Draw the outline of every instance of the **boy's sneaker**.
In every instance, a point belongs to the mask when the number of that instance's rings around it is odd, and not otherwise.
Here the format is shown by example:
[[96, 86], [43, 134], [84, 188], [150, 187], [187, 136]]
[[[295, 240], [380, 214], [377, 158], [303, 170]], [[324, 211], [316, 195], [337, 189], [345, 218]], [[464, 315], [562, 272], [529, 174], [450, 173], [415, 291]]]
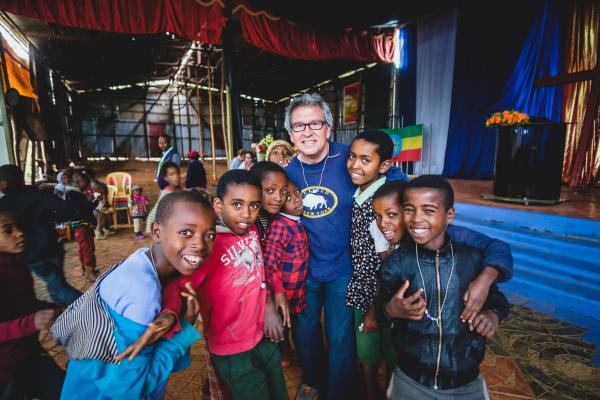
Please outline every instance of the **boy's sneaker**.
[[146, 236], [143, 232], [139, 232], [137, 233], [136, 234], [136, 240], [142, 240], [146, 238]]
[[299, 388], [297, 392], [295, 400], [313, 400], [318, 399], [318, 389], [317, 389], [305, 384], [302, 384]]
[[107, 228], [103, 228], [103, 233], [108, 236], [112, 235], [116, 233], [116, 230], [113, 228], [109, 229]]
[[98, 240], [103, 240], [107, 238], [104, 234], [97, 230], [95, 230], [95, 239]]

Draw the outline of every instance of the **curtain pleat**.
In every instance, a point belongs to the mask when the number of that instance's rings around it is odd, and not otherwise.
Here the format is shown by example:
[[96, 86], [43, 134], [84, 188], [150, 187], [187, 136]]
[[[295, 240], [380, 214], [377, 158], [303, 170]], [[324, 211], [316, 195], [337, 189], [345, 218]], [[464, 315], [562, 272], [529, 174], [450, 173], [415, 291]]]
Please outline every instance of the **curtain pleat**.
[[[600, 27], [600, 0], [584, 1], [574, 1], [571, 16], [566, 59], [566, 73], [589, 70], [595, 68], [598, 61], [598, 34]], [[567, 128], [567, 137], [565, 147], [565, 161], [563, 167], [563, 181], [568, 182], [572, 178], [575, 159], [578, 150], [581, 127], [586, 110], [587, 101], [591, 88], [591, 80], [565, 85], [563, 101], [563, 120], [570, 123]], [[590, 144], [587, 148], [580, 182], [584, 185], [600, 186], [600, 123], [597, 112]]]

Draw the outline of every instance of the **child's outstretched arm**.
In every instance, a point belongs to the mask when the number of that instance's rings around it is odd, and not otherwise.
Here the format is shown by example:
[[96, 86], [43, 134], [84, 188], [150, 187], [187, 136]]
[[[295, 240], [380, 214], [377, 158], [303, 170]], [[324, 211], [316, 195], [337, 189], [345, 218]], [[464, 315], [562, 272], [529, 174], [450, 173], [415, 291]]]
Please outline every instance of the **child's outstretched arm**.
[[30, 314], [14, 319], [0, 322], [0, 343], [17, 339], [29, 336], [42, 329], [49, 329], [56, 319], [62, 312], [62, 308], [46, 308]]
[[[177, 316], [171, 312], [163, 310], [148, 326], [144, 334], [122, 352], [115, 357], [115, 361], [119, 362], [126, 358], [131, 362], [142, 349], [151, 344], [156, 342], [169, 333], [172, 337], [175, 325], [178, 321]], [[199, 305], [195, 291], [192, 287], [191, 282], [185, 283], [185, 291], [180, 294], [186, 298], [186, 310], [184, 316], [185, 320], [193, 325], [199, 313]], [[181, 329], [178, 323], [178, 328]]]
[[448, 226], [448, 233], [452, 241], [476, 248], [482, 251], [483, 255], [483, 265], [484, 267], [475, 280], [471, 282], [468, 289], [465, 293], [463, 299], [465, 306], [461, 314], [461, 320], [466, 321], [472, 321], [482, 308], [483, 305], [486, 300], [490, 286], [498, 280], [504, 281], [508, 280], [512, 277], [513, 265], [512, 255], [508, 244], [500, 240], [494, 239], [473, 230], [454, 225]]

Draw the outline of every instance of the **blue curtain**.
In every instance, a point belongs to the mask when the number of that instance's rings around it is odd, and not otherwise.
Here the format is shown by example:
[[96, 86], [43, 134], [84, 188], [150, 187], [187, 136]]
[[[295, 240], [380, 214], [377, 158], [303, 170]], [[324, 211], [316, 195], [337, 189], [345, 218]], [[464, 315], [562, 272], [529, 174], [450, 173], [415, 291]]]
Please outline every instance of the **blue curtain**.
[[549, 0], [544, 3], [540, 1], [524, 2], [517, 8], [503, 6], [494, 10], [509, 9], [511, 14], [494, 14], [495, 19], [482, 20], [480, 10], [470, 7], [460, 10], [457, 37], [457, 46], [451, 116], [443, 175], [448, 177], [482, 179], [493, 179], [496, 138], [493, 131], [485, 128], [485, 120], [492, 112], [507, 109], [513, 109], [525, 112], [533, 116], [541, 116], [556, 120], [560, 119], [561, 93], [558, 87], [533, 88], [536, 78], [558, 74], [560, 69], [560, 52], [562, 44], [559, 38], [559, 11], [555, 1]]

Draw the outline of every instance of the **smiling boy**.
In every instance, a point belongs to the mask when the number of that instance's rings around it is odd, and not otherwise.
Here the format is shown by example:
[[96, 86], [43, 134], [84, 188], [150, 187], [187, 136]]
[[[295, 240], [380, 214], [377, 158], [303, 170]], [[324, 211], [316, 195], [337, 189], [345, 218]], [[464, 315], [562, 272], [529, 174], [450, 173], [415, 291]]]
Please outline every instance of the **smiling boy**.
[[500, 320], [508, 314], [508, 303], [495, 284], [491, 286], [482, 311], [469, 323], [460, 320], [463, 296], [485, 266], [484, 259], [480, 251], [453, 241], [447, 234], [447, 229], [454, 219], [453, 190], [449, 183], [439, 176], [426, 175], [416, 178], [407, 184], [403, 194], [403, 223], [410, 236], [384, 261], [381, 273], [381, 284], [377, 305], [381, 323], [388, 326], [393, 322], [392, 340], [397, 357], [397, 364], [388, 393], [389, 399], [449, 399], [459, 398], [467, 400], [489, 398], [485, 384], [479, 373], [479, 367], [485, 352], [485, 338], [493, 335]]
[[[263, 398], [276, 399], [288, 399], [287, 390], [280, 362], [279, 350], [276, 344], [264, 338], [263, 330], [266, 304], [268, 298], [260, 240], [255, 224], [261, 205], [261, 185], [259, 179], [248, 171], [237, 169], [226, 172], [219, 180], [213, 208], [218, 217], [217, 234], [213, 251], [202, 267], [188, 279], [183, 277], [164, 288], [164, 310], [178, 316], [182, 308], [180, 292], [186, 282], [191, 281], [192, 287], [197, 291], [206, 339], [212, 362], [234, 398], [245, 399]], [[282, 337], [282, 328], [279, 324], [278, 332], [268, 335]], [[272, 328], [264, 327], [269, 333]]]

